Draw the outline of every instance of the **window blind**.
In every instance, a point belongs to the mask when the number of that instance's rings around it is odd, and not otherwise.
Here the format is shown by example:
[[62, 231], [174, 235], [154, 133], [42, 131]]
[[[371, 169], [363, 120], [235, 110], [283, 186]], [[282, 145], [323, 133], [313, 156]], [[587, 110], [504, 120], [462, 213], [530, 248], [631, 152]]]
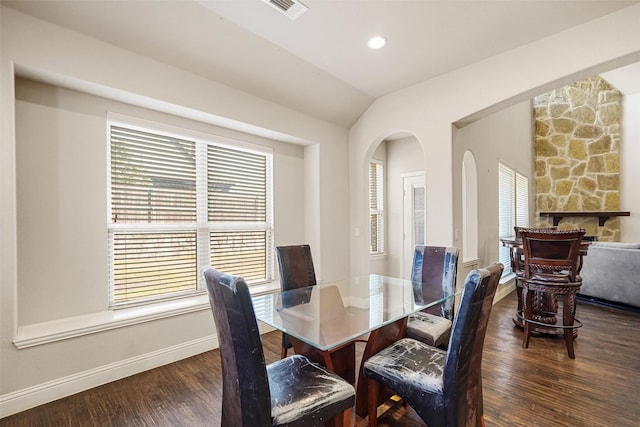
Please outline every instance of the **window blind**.
[[242, 276], [248, 284], [263, 283], [273, 278], [272, 221], [271, 153], [235, 147], [195, 138], [181, 136], [110, 121], [109, 150], [110, 175], [109, 202], [110, 305], [117, 307], [204, 292], [204, 285], [198, 272], [208, 265], [226, 273]]
[[370, 303], [369, 314], [370, 318], [369, 320], [371, 325], [379, 324], [383, 320], [384, 310], [384, 295], [382, 288], [384, 284], [382, 278], [377, 275], [371, 275], [369, 279], [369, 293]]
[[[501, 164], [499, 166], [499, 237], [501, 238], [513, 235], [514, 231], [515, 197], [515, 187], [514, 189], [515, 174], [513, 170]], [[510, 252], [509, 248], [503, 246], [499, 241], [499, 260], [504, 266], [503, 275], [511, 273]]]
[[264, 282], [270, 277], [269, 264], [267, 258], [271, 255], [268, 249], [271, 243], [268, 220], [269, 204], [271, 189], [268, 177], [267, 157], [262, 153], [255, 153], [238, 150], [226, 146], [208, 146], [208, 219], [210, 223], [224, 223], [223, 230], [210, 232], [211, 265], [222, 271], [241, 276], [249, 283]]
[[171, 294], [175, 295], [197, 289], [196, 233], [145, 233], [131, 234], [119, 233], [114, 236], [114, 261], [113, 274], [114, 278], [113, 297], [114, 302], [128, 302], [143, 299], [153, 300]]
[[[528, 181], [527, 177], [502, 164], [499, 164], [499, 238], [512, 236], [514, 233], [514, 226], [520, 226], [525, 227], [529, 225]], [[499, 260], [505, 267], [503, 271], [503, 276], [512, 272], [510, 260], [510, 249], [499, 244]]]
[[384, 177], [382, 164], [375, 162], [371, 162], [369, 170], [369, 196], [370, 218], [370, 253], [384, 253]]
[[196, 221], [196, 186], [195, 143], [165, 136], [116, 126], [111, 126], [111, 210], [113, 223], [173, 223], [192, 222]]
[[266, 262], [268, 242], [267, 233], [264, 231], [232, 231], [228, 232], [211, 232], [211, 265], [217, 269], [235, 275], [243, 277], [247, 283], [254, 283], [267, 280], [267, 264]]
[[515, 175], [515, 207], [516, 211], [515, 222], [515, 226], [527, 227], [529, 224], [529, 215], [528, 178], [521, 174], [517, 173]]
[[230, 222], [267, 222], [267, 190], [266, 159], [265, 155], [246, 152], [218, 146], [209, 146], [207, 159], [208, 163], [208, 213], [209, 221]]

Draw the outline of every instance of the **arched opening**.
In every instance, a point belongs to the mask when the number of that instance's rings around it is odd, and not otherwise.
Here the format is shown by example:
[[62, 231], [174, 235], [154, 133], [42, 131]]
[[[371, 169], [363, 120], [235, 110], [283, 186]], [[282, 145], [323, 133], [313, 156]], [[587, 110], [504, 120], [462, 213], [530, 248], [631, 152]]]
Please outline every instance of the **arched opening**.
[[[386, 137], [373, 149], [367, 164], [369, 170], [368, 201], [370, 215], [369, 228], [370, 272], [397, 277], [409, 277], [414, 244], [426, 243], [425, 224], [425, 207], [426, 191], [424, 175], [424, 153], [421, 144], [414, 135], [404, 132], [399, 132]], [[382, 170], [383, 182], [376, 182], [376, 178], [372, 172], [377, 167]], [[375, 200], [381, 189], [382, 197]]]

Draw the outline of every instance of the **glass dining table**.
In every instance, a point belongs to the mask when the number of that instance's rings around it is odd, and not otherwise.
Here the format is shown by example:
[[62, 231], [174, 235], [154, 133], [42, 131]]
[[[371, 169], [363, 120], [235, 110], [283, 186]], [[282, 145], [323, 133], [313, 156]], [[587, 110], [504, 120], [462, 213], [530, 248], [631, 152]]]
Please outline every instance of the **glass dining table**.
[[[357, 387], [356, 400], [356, 413], [361, 416], [366, 415], [367, 395], [366, 381], [363, 377], [363, 364], [368, 358], [405, 335], [408, 316], [418, 311], [437, 305], [445, 300], [441, 291], [434, 295], [429, 295], [420, 282], [415, 284], [410, 280], [371, 274], [292, 290], [252, 297], [257, 319], [289, 335], [296, 353], [303, 354], [312, 360], [322, 364]], [[364, 348], [356, 382], [356, 342], [366, 342]]]

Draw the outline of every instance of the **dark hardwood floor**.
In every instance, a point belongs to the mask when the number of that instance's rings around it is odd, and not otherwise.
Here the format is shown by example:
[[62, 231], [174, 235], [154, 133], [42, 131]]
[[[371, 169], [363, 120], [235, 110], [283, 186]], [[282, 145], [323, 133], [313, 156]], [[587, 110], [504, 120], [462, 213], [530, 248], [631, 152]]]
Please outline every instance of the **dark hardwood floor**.
[[[576, 341], [576, 360], [568, 359], [563, 339], [533, 337], [527, 350], [521, 348], [521, 331], [513, 326], [511, 319], [516, 297], [512, 294], [494, 306], [485, 344], [483, 363], [484, 407], [486, 426], [534, 426], [604, 426], [609, 427], [640, 426], [640, 389], [640, 314], [581, 302], [578, 306], [578, 316], [584, 324]], [[1, 419], [0, 426], [214, 426], [220, 424], [221, 370], [219, 352], [215, 350], [114, 382]], [[379, 422], [380, 426], [424, 426], [409, 406], [394, 405]], [[273, 332], [262, 336], [267, 364], [279, 358], [280, 333]], [[366, 426], [366, 420], [357, 419], [356, 426]]]

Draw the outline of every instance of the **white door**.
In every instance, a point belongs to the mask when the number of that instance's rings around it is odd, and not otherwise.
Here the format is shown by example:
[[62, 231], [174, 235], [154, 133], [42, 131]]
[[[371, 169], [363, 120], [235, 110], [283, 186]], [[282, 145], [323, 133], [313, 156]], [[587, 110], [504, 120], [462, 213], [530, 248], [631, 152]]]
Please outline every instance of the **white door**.
[[424, 172], [419, 173], [407, 174], [403, 176], [403, 245], [402, 277], [409, 279], [413, 260], [414, 246], [426, 244], [426, 189]]

